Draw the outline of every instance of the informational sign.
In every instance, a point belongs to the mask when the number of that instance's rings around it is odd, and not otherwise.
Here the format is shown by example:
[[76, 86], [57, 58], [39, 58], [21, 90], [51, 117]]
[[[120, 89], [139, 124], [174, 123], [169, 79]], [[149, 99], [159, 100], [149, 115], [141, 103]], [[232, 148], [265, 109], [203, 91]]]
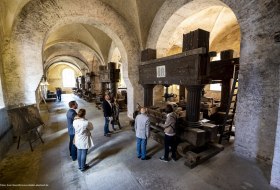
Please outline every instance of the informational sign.
[[14, 129], [18, 136], [20, 136], [27, 133], [33, 129], [38, 127], [44, 124], [39, 113], [39, 111], [37, 107], [33, 104], [31, 105], [23, 106], [10, 109], [8, 111], [9, 116]]
[[166, 77], [166, 74], [165, 65], [161, 65], [163, 66], [157, 66], [156, 68], [157, 74], [157, 78], [161, 78]]

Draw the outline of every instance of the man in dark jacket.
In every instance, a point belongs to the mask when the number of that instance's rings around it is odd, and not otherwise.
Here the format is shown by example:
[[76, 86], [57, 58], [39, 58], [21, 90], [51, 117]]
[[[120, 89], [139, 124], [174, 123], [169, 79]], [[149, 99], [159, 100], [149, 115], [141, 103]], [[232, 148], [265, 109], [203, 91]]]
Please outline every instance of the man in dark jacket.
[[71, 108], [67, 111], [66, 118], [67, 116], [67, 121], [68, 133], [70, 138], [69, 145], [70, 156], [71, 156], [73, 161], [75, 161], [77, 158], [77, 149], [75, 145], [73, 143], [74, 138], [75, 134], [75, 131], [73, 125], [74, 118], [77, 114], [75, 110], [76, 109], [78, 108], [78, 103], [77, 105], [76, 101], [70, 101], [69, 104], [69, 108]]
[[110, 101], [110, 97], [107, 93], [104, 98], [105, 99], [102, 104], [103, 108], [104, 116], [105, 120], [104, 131], [104, 136], [109, 137], [110, 137], [109, 130], [109, 123], [111, 119], [112, 121], [112, 106]]
[[56, 93], [58, 101], [61, 102], [61, 95], [62, 93], [61, 88], [56, 88]]

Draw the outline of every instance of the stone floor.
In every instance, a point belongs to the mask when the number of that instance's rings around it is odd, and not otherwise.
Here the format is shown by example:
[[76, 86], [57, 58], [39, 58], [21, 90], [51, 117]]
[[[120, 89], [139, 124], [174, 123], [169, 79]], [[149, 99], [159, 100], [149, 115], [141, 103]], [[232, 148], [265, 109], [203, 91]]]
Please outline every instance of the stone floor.
[[[44, 144], [41, 144], [39, 140], [34, 143], [34, 150], [32, 153], [27, 142], [21, 144], [19, 150], [16, 150], [16, 143], [11, 147], [9, 152], [0, 163], [0, 189], [43, 189], [60, 190], [64, 189], [71, 190], [81, 189], [114, 190], [144, 189], [159, 190], [165, 189], [176, 190], [237, 190], [241, 189], [258, 190], [274, 189], [269, 186], [269, 179], [268, 166], [262, 166], [257, 163], [241, 158], [234, 154], [233, 149], [231, 145], [227, 146], [225, 150], [209, 160], [193, 169], [186, 167], [182, 158], [175, 162], [171, 161], [167, 163], [162, 162], [158, 159], [163, 153], [163, 146], [152, 140], [148, 140], [148, 153], [152, 158], [146, 161], [139, 160], [136, 156], [135, 143], [135, 136], [128, 124], [128, 119], [125, 113], [121, 113], [120, 120], [124, 128], [116, 132], [109, 138], [103, 136], [103, 116], [101, 111], [97, 109], [93, 103], [88, 103], [72, 95], [64, 95], [61, 102], [48, 103], [49, 113], [46, 111], [42, 111], [42, 116], [46, 124], [43, 133]], [[77, 161], [72, 161], [69, 155], [68, 148], [68, 136], [66, 126], [66, 119], [65, 114], [68, 108], [67, 104], [71, 99], [76, 99], [80, 108], [84, 108], [88, 111], [86, 117], [94, 123], [93, 138], [95, 145], [88, 153], [87, 161], [91, 167], [83, 173], [78, 170]]]

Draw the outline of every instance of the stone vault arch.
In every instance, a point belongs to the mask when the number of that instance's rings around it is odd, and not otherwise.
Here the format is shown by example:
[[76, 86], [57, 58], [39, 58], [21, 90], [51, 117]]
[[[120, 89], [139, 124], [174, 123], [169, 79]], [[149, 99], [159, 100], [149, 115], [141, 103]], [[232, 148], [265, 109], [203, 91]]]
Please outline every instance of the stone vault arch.
[[15, 86], [11, 89], [7, 89], [6, 97], [7, 95], [8, 104], [17, 104], [21, 102], [28, 103], [34, 103], [35, 99], [34, 92], [38, 84], [43, 73], [42, 53], [45, 42], [51, 32], [64, 25], [75, 23], [81, 23], [93, 26], [105, 32], [108, 36], [112, 38], [120, 50], [124, 63], [124, 78], [128, 87], [128, 113], [131, 117], [137, 100], [141, 102], [141, 93], [133, 93], [141, 91], [141, 87], [137, 84], [137, 68], [136, 66], [139, 62], [139, 43], [133, 32], [131, 32], [132, 28], [124, 19], [108, 6], [97, 0], [83, 0], [79, 1], [71, 0], [61, 0], [55, 1], [51, 0], [43, 1], [35, 0], [28, 3], [22, 10], [15, 22], [12, 35], [7, 45], [8, 47], [4, 53], [4, 69], [7, 74], [5, 82], [5, 86]]
[[[236, 128], [235, 149], [238, 154], [251, 158], [264, 160], [271, 164], [274, 152], [275, 138], [279, 109], [279, 94], [280, 90], [277, 81], [279, 81], [279, 59], [277, 58], [279, 54], [279, 43], [275, 42], [273, 38], [273, 34], [280, 30], [280, 26], [275, 24], [280, 18], [280, 2], [272, 0], [244, 2], [246, 1], [225, 0], [221, 1], [217, 0], [196, 0], [192, 1], [188, 0], [171, 0], [165, 2], [160, 9], [154, 19], [152, 26], [150, 30], [146, 48], [156, 49], [160, 36], [168, 39], [168, 35], [172, 32], [172, 27], [168, 28], [166, 24], [172, 19], [173, 23], [179, 23], [182, 18], [178, 15], [172, 15], [178, 10], [187, 4], [198, 3], [201, 7], [210, 5], [225, 6], [231, 8], [235, 15], [239, 24], [241, 33], [240, 57], [240, 61], [239, 82], [240, 80], [236, 120]], [[274, 167], [279, 167], [279, 156], [277, 156]], [[274, 174], [274, 181], [278, 178]], [[280, 170], [274, 169], [275, 172]]]

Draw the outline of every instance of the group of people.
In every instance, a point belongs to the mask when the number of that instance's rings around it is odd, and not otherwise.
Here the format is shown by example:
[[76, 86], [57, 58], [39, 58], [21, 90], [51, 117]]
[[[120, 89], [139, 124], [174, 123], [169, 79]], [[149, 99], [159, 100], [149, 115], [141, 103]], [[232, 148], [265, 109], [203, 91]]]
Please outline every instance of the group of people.
[[[173, 110], [172, 106], [168, 104], [165, 109], [166, 114], [167, 112], [166, 120], [164, 124], [160, 124], [158, 125], [164, 129], [165, 136], [164, 139], [164, 145], [165, 149], [164, 154], [160, 159], [161, 161], [168, 162], [169, 160], [169, 147], [172, 147], [171, 148], [172, 155], [171, 156], [172, 160], [176, 161], [176, 128], [175, 130], [176, 121], [177, 117]], [[136, 116], [134, 125], [136, 134], [136, 143], [137, 157], [142, 160], [147, 160], [150, 158], [146, 153], [147, 140], [148, 140], [150, 133], [150, 122], [149, 118], [146, 114], [147, 109], [143, 107], [140, 110], [140, 114]]]
[[90, 131], [93, 130], [93, 124], [86, 119], [85, 120], [86, 110], [81, 108], [78, 112], [74, 111], [78, 108], [78, 104], [74, 101], [70, 101], [69, 104], [70, 109], [68, 110], [66, 115], [67, 119], [68, 132], [70, 139], [69, 143], [69, 147], [70, 155], [73, 161], [74, 161], [78, 159], [78, 164], [80, 171], [84, 171], [90, 167], [86, 164], [86, 160], [87, 154], [88, 149], [92, 147], [93, 145], [92, 137]]
[[[78, 165], [80, 170], [84, 171], [90, 167], [86, 164], [86, 160], [87, 154], [88, 149], [94, 146], [92, 139], [91, 133], [90, 131], [94, 128], [92, 123], [85, 118], [86, 113], [86, 109], [81, 109], [77, 112], [78, 105], [76, 101], [69, 101], [69, 109], [66, 114], [67, 120], [68, 132], [70, 139], [69, 143], [69, 147], [70, 155], [73, 161], [78, 160]], [[137, 157], [142, 160], [148, 160], [150, 157], [147, 156], [146, 151], [147, 141], [150, 135], [150, 120], [146, 113], [147, 109], [143, 106], [140, 110], [140, 114], [136, 116], [135, 121], [136, 143], [136, 147]], [[176, 160], [176, 132], [175, 128], [176, 120], [176, 116], [171, 105], [167, 105], [165, 109], [167, 116], [165, 123], [160, 125], [164, 130], [165, 136], [164, 141], [165, 145], [165, 149], [164, 156], [160, 157], [160, 161], [169, 162], [169, 147], [171, 147], [172, 156], [170, 157], [174, 160]], [[118, 125], [121, 130], [121, 126], [119, 121], [118, 110], [118, 105], [113, 97], [112, 100], [109, 95], [105, 95], [103, 103], [103, 109], [105, 121], [104, 128], [104, 136], [109, 137], [111, 133], [109, 129], [109, 123], [111, 122], [113, 130], [116, 130], [114, 125]]]
[[118, 125], [119, 129], [121, 129], [121, 126], [119, 120], [119, 109], [118, 102], [117, 104], [115, 97], [111, 98], [110, 95], [106, 94], [104, 98], [104, 100], [102, 104], [104, 115], [105, 120], [104, 131], [104, 136], [109, 137], [111, 136], [112, 131], [109, 130], [109, 125], [111, 122], [112, 128], [116, 132], [115, 125]]
[[[80, 109], [77, 114], [76, 110], [78, 107], [77, 101], [69, 101], [69, 109], [66, 114], [67, 120], [68, 133], [70, 138], [69, 147], [70, 155], [73, 161], [78, 160], [78, 164], [80, 171], [84, 171], [90, 167], [86, 164], [86, 160], [87, 154], [88, 149], [92, 147], [93, 145], [92, 137], [90, 131], [93, 130], [93, 124], [85, 118], [86, 113], [86, 109]], [[111, 99], [109, 95], [105, 95], [103, 103], [103, 109], [105, 121], [104, 128], [104, 136], [109, 137], [112, 132], [109, 129], [109, 125], [111, 120], [112, 128], [115, 132], [115, 129], [114, 125], [118, 125], [121, 130], [121, 126], [119, 120], [119, 110], [118, 105], [114, 97]]]

